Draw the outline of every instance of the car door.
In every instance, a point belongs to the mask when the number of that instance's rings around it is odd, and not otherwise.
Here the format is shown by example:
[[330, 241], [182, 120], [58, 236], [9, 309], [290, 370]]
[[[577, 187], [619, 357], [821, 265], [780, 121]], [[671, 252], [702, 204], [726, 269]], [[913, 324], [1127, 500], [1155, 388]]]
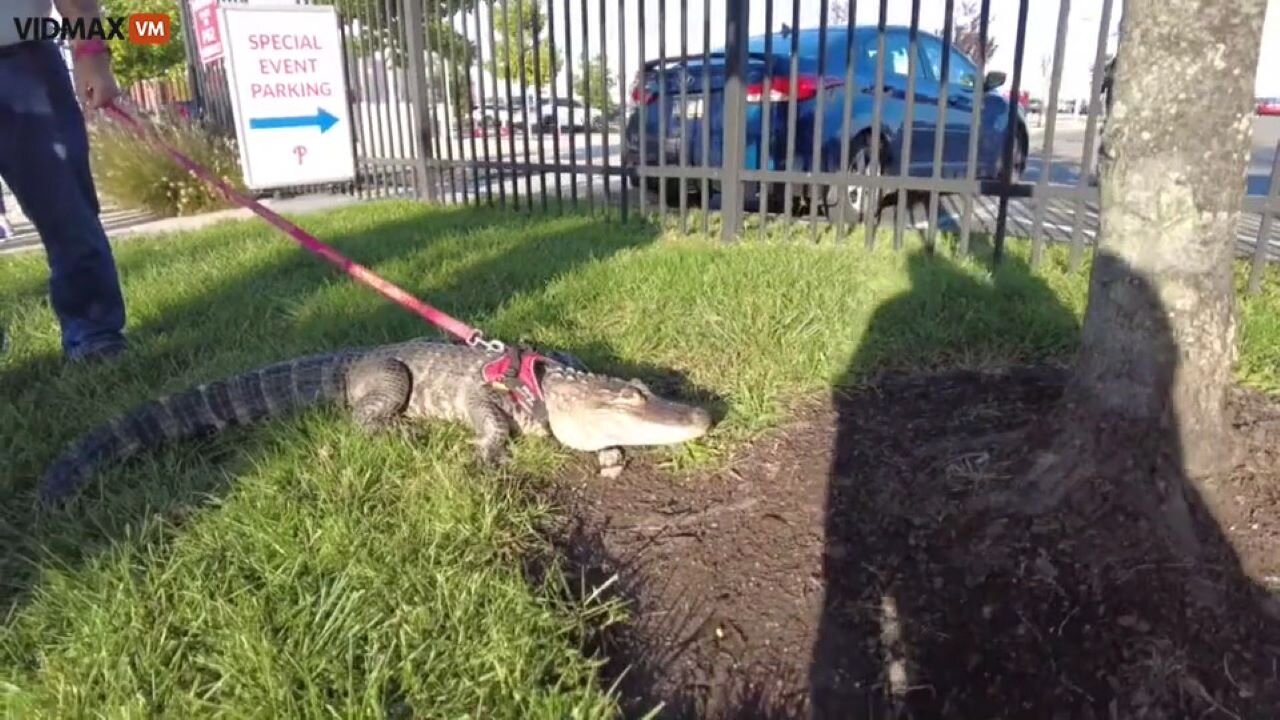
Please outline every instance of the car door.
[[945, 105], [938, 106], [939, 123], [942, 127], [942, 139], [943, 145], [941, 174], [948, 177], [963, 175], [967, 162], [969, 141], [973, 117], [974, 93], [977, 81], [977, 69], [964, 56], [953, 48], [949, 50], [947, 67], [943, 69], [944, 45], [939, 38], [932, 36], [922, 36], [919, 43], [923, 64], [935, 88], [937, 101], [941, 102], [944, 84], [946, 98]]
[[[891, 29], [884, 34], [884, 104], [882, 110], [882, 122], [892, 133], [890, 147], [895, 157], [901, 159], [906, 151], [907, 101], [911, 73], [915, 76], [913, 101], [911, 111], [910, 174], [918, 176], [931, 174], [933, 148], [937, 119], [937, 95], [939, 84], [931, 78], [920, 56], [918, 47], [913, 69], [911, 60], [912, 40], [907, 30]], [[879, 49], [877, 45], [868, 49], [868, 64], [874, 69]], [[917, 32], [917, 44], [926, 38], [925, 34]], [[875, 35], [871, 34], [867, 37], [875, 44]], [[873, 80], [871, 91], [875, 92]]]

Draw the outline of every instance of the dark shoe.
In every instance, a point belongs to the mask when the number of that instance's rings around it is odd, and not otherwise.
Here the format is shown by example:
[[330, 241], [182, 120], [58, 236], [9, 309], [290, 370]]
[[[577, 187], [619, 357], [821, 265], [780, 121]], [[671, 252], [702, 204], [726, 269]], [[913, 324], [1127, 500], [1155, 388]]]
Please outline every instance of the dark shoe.
[[112, 358], [121, 354], [127, 350], [127, 342], [122, 339], [112, 339], [98, 342], [79, 349], [67, 355], [67, 360], [74, 364], [90, 364]]

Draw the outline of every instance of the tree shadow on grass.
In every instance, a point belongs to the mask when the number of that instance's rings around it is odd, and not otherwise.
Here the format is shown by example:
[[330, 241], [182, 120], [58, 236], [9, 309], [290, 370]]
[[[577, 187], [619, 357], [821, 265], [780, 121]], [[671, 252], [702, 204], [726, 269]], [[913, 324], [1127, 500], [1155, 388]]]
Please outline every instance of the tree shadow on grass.
[[[106, 473], [68, 509], [51, 513], [34, 510], [36, 479], [47, 463], [73, 437], [140, 401], [279, 360], [348, 345], [371, 345], [436, 334], [421, 319], [393, 305], [272, 231], [245, 225], [265, 243], [279, 243], [278, 254], [238, 276], [218, 278], [214, 284], [164, 308], [143, 308], [129, 329], [135, 350], [118, 362], [96, 367], [64, 367], [52, 353], [5, 365], [0, 376], [0, 393], [32, 416], [7, 418], [17, 434], [6, 439], [13, 451], [2, 461], [7, 477], [0, 490], [0, 609], [20, 608], [47, 568], [75, 569], [119, 542], [144, 543], [134, 532], [148, 517], [184, 516], [226, 494], [237, 476], [272, 452], [270, 440], [257, 439], [253, 428], [229, 431], [220, 437], [162, 450], [143, 460], [173, 472], [177, 479], [158, 487], [134, 487], [128, 465]], [[539, 292], [552, 279], [620, 250], [651, 242], [657, 231], [637, 223], [620, 232], [617, 226], [586, 218], [531, 219], [480, 208], [453, 208], [407, 213], [378, 225], [323, 240], [419, 297], [464, 320], [477, 323], [494, 315], [512, 294]], [[121, 253], [121, 272], [127, 288], [131, 274], [162, 273], [181, 284], [188, 264], [209, 261], [194, 242], [170, 257], [166, 252]], [[209, 453], [229, 455], [236, 460], [209, 462]]]
[[[1184, 476], [1175, 418], [1151, 428], [1127, 419], [1099, 417], [1099, 428], [1056, 427], [1090, 439], [1074, 462], [1095, 468], [1092, 481], [1063, 504], [1032, 518], [991, 509], [990, 497], [1020, 490], [1019, 478], [1037, 477], [1036, 451], [1050, 440], [1056, 416], [1069, 376], [1065, 369], [1039, 365], [997, 371], [882, 376], [866, 390], [836, 389], [831, 399], [838, 419], [827, 488], [822, 608], [808, 674], [810, 717], [1012, 717], [1023, 718], [1196, 717], [1215, 712], [1224, 717], [1274, 717], [1278, 694], [1275, 664], [1280, 653], [1280, 629], [1263, 590], [1251, 580], [1195, 485]], [[930, 303], [939, 276], [963, 296], [996, 295], [1016, 267], [997, 270], [990, 288], [920, 257], [911, 258], [912, 289], [878, 309], [850, 366], [851, 372], [873, 365], [924, 312], [949, 312]], [[1162, 386], [1165, 412], [1179, 348], [1163, 323], [1153, 344], [1129, 341], [1134, 371], [1152, 374]], [[1148, 281], [1113, 258], [1102, 258], [1113, 278], [1158, 318], [1166, 317]], [[1155, 506], [1162, 481], [1185, 506], [1185, 524], [1169, 520], [1181, 513]], [[1199, 552], [1188, 559], [1184, 531], [1193, 526]], [[1047, 291], [1040, 294], [1051, 314], [1069, 315]]]

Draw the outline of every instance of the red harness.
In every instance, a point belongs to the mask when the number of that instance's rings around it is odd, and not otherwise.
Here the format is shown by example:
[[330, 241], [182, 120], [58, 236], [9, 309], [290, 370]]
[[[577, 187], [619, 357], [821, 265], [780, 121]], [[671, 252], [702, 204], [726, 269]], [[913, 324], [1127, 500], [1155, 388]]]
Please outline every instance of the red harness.
[[482, 371], [484, 381], [488, 384], [504, 388], [510, 392], [517, 403], [535, 415], [541, 415], [544, 398], [536, 369], [539, 363], [545, 362], [549, 359], [529, 348], [505, 347], [502, 356], [486, 364]]

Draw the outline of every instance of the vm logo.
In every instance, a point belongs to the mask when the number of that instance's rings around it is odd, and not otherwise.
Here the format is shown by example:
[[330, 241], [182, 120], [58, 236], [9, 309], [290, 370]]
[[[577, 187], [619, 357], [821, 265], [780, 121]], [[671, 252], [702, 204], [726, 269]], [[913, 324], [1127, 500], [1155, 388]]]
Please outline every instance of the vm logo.
[[127, 39], [130, 43], [138, 45], [159, 45], [168, 43], [170, 38], [171, 20], [167, 13], [136, 13], [126, 16], [107, 17], [86, 22], [82, 17], [73, 21], [66, 18], [56, 19], [45, 17], [13, 18], [20, 40], [58, 40], [63, 41], [93, 39], [112, 40]]

